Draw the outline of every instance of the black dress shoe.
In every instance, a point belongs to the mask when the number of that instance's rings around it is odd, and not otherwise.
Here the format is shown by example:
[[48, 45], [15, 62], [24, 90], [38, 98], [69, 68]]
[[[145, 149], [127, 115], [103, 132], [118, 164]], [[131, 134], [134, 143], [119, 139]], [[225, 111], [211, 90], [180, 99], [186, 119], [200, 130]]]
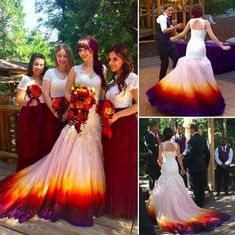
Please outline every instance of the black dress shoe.
[[226, 197], [227, 196], [230, 195], [229, 192], [225, 192]]
[[217, 192], [216, 196], [220, 196], [220, 192]]

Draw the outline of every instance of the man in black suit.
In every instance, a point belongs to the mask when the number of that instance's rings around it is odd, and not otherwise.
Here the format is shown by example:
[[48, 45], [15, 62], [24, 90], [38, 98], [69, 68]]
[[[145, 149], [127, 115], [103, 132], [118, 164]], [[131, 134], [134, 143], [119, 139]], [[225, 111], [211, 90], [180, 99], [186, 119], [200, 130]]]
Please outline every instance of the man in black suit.
[[182, 23], [174, 25], [173, 24], [172, 20], [173, 10], [173, 6], [170, 4], [165, 4], [163, 10], [164, 10], [163, 14], [159, 15], [159, 16], [156, 21], [157, 22], [156, 27], [157, 27], [156, 40], [156, 44], [160, 58], [161, 62], [161, 65], [159, 79], [160, 80], [164, 77], [165, 77], [169, 63], [169, 58], [171, 58], [173, 62], [173, 67], [175, 67], [177, 63], [179, 57], [178, 52], [175, 47], [174, 43], [170, 41], [170, 37], [173, 36], [172, 33], [174, 34], [175, 30], [178, 29], [182, 28]]
[[206, 141], [203, 137], [199, 135], [198, 130], [198, 126], [195, 124], [191, 124], [190, 127], [191, 138], [189, 139], [187, 147], [187, 150], [185, 154], [185, 162], [188, 170], [189, 176], [189, 181], [194, 194], [194, 200], [196, 204], [200, 207], [203, 207], [204, 202], [206, 179], [206, 174], [209, 163], [210, 158], [210, 154]]
[[157, 120], [151, 120], [149, 123], [148, 130], [147, 134], [144, 137], [144, 143], [150, 154], [148, 161], [148, 165], [149, 181], [149, 187], [151, 191], [154, 188], [155, 182], [159, 177], [160, 175], [160, 167], [157, 163], [158, 157], [158, 147], [161, 141], [161, 140], [158, 134], [159, 126], [159, 124], [155, 121]]

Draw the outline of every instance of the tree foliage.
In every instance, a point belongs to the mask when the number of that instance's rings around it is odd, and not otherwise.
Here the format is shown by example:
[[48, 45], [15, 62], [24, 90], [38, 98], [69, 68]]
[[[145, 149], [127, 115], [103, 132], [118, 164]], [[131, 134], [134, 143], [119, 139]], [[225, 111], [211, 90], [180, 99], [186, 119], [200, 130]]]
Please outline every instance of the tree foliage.
[[100, 56], [104, 63], [106, 60], [106, 51], [117, 42], [125, 42], [130, 46], [133, 56], [136, 62], [137, 56], [137, 0], [122, 0], [116, 1], [112, 0], [110, 1], [102, 0], [98, 1], [94, 0], [89, 0], [85, 1], [81, 0], [40, 0], [36, 0], [36, 8], [38, 12], [43, 12], [49, 16], [45, 21], [40, 22], [51, 29], [57, 29], [59, 33], [58, 36], [58, 40], [70, 45], [74, 52], [75, 58], [77, 58], [77, 52], [75, 52], [75, 45], [78, 39], [87, 35], [91, 35], [98, 39], [100, 46]]
[[206, 0], [205, 3], [205, 13], [208, 14], [221, 14], [227, 12], [225, 11], [231, 8], [235, 9], [235, 0]]
[[4, 1], [0, 1], [0, 46], [1, 44], [0, 51], [0, 58], [3, 59], [19, 61], [28, 62], [32, 54], [36, 52], [44, 54], [48, 59], [49, 63], [51, 62], [50, 57], [51, 59], [51, 47], [49, 43], [45, 39], [36, 28], [34, 32], [27, 32], [24, 27], [24, 19], [25, 15], [23, 11], [22, 0], [6, 0]]

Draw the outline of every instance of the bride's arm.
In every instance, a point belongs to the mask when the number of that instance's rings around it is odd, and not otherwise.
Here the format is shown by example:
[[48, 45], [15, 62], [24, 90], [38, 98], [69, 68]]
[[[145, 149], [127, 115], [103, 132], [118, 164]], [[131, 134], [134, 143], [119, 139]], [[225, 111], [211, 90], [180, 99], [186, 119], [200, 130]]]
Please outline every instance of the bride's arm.
[[206, 20], [205, 22], [206, 30], [208, 33], [210, 37], [218, 46], [224, 50], [228, 50], [232, 47], [228, 46], [225, 46], [221, 43], [223, 42], [220, 42], [213, 32], [213, 31], [209, 22]]
[[178, 143], [177, 146], [176, 150], [177, 158], [177, 159], [181, 169], [181, 175], [185, 175], [186, 172], [183, 165], [182, 158], [180, 153], [180, 149]]
[[161, 143], [159, 146], [159, 152], [157, 160], [157, 164], [161, 167], [163, 162], [163, 157], [162, 152], [163, 154], [163, 148]]
[[74, 68], [73, 66], [69, 73], [65, 88], [65, 92], [64, 94], [66, 99], [70, 102], [70, 90], [73, 83], [74, 83], [76, 74], [74, 70]]
[[180, 38], [185, 36], [188, 32], [190, 28], [190, 23], [188, 22], [184, 30], [180, 33], [170, 38], [171, 41], [174, 42], [178, 40]]

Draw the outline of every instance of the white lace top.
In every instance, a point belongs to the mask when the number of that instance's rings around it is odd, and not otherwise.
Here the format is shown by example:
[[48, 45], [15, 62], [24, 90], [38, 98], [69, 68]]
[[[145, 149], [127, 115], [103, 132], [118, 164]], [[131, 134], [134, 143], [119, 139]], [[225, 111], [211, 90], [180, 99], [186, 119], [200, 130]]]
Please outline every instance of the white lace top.
[[[30, 86], [36, 84], [35, 80], [32, 78], [28, 76], [24, 75], [21, 80], [19, 84], [18, 85], [18, 89], [26, 91], [28, 86]], [[41, 103], [45, 103], [43, 96], [41, 95], [39, 98]], [[29, 98], [27, 94], [26, 95], [26, 100], [29, 100]], [[43, 88], [40, 85], [41, 89]]]
[[55, 68], [52, 68], [47, 70], [43, 78], [43, 80], [46, 80], [50, 82], [50, 94], [51, 98], [59, 97], [64, 96], [65, 88], [68, 76], [69, 75], [65, 75], [65, 76], [59, 71]]
[[133, 96], [131, 92], [131, 90], [136, 89], [138, 89], [138, 77], [135, 73], [131, 72], [126, 79], [125, 82], [127, 86], [126, 89], [121, 92], [120, 93], [117, 85], [112, 86], [107, 92], [106, 94], [106, 98], [111, 100], [115, 107], [116, 108], [123, 108], [130, 107], [132, 104]]

